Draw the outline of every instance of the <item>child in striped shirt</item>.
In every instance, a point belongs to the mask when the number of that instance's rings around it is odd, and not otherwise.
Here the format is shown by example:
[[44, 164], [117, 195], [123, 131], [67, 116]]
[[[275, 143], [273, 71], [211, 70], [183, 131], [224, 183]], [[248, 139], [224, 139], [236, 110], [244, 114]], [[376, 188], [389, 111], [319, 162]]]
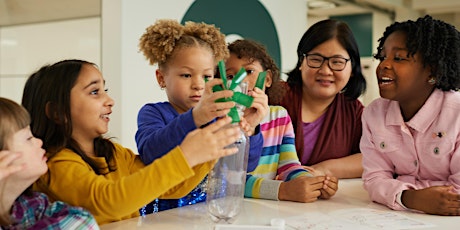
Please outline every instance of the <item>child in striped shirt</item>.
[[[280, 106], [269, 106], [271, 100], [275, 100], [283, 93], [280, 84], [280, 73], [278, 68], [263, 46], [255, 41], [247, 40], [236, 40], [228, 46], [231, 56], [225, 61], [227, 79], [231, 79], [243, 66], [247, 73], [245, 80], [248, 84], [249, 95], [254, 97], [254, 104], [264, 105], [269, 107], [269, 113], [260, 121], [260, 131], [264, 137], [263, 150], [258, 165], [254, 171], [248, 173], [246, 181], [245, 192], [245, 197], [303, 202], [313, 202], [319, 198], [327, 199], [333, 196], [339, 187], [337, 178], [330, 176], [316, 176], [301, 166], [296, 153], [294, 132], [291, 120], [286, 109]], [[259, 72], [267, 71], [266, 78], [263, 89], [255, 88]], [[256, 120], [247, 119], [250, 126], [255, 127], [259, 124]], [[250, 113], [252, 108], [247, 108], [245, 112], [245, 118]]]

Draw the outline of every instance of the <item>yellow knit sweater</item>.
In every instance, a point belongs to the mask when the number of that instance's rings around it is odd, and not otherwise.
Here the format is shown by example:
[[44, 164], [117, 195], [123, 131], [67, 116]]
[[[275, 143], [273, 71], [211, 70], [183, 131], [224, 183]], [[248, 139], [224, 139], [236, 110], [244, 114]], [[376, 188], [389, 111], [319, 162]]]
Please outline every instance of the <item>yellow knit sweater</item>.
[[61, 200], [71, 205], [84, 207], [92, 213], [99, 224], [103, 224], [139, 216], [138, 209], [157, 198], [179, 198], [184, 196], [199, 184], [213, 166], [215, 161], [204, 163], [191, 168], [186, 161], [180, 148], [176, 147], [167, 154], [147, 166], [142, 163], [138, 155], [116, 143], [115, 145], [116, 151], [114, 155], [115, 171], [109, 173], [107, 165], [102, 157], [92, 158], [99, 164], [100, 168], [107, 168], [105, 174], [97, 175], [81, 157], [69, 149], [63, 150], [47, 161], [49, 169], [34, 185], [34, 189], [47, 194], [52, 201]]

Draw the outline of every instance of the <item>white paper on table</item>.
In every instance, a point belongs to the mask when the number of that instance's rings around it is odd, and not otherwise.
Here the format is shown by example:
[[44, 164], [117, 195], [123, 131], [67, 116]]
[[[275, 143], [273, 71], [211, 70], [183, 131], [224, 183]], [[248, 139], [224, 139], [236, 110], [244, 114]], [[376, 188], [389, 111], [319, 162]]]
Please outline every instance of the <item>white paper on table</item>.
[[367, 229], [393, 230], [426, 228], [435, 226], [435, 225], [407, 217], [395, 211], [385, 211], [366, 208], [356, 208], [352, 209], [345, 209], [332, 212], [328, 215], [321, 213], [306, 213], [303, 215], [286, 218], [286, 224], [291, 227], [298, 230], [319, 229], [337, 230], [350, 229], [356, 230]]

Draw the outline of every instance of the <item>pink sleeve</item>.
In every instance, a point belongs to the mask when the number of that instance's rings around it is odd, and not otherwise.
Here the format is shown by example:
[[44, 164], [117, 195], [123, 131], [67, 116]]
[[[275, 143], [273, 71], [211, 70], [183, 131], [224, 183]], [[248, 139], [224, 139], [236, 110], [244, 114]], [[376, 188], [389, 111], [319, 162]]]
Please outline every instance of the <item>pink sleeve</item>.
[[[375, 202], [383, 204], [394, 210], [406, 210], [397, 201], [397, 195], [404, 190], [412, 188], [410, 184], [393, 179], [394, 167], [391, 161], [386, 154], [382, 153], [382, 148], [377, 149], [373, 134], [368, 120], [370, 118], [375, 119], [376, 114], [372, 114], [367, 108], [364, 111], [362, 118], [363, 131], [360, 144], [360, 148], [363, 156], [363, 167], [364, 171], [362, 176], [364, 187], [368, 192], [371, 200]], [[384, 151], [397, 151], [394, 146], [386, 148], [385, 146]]]

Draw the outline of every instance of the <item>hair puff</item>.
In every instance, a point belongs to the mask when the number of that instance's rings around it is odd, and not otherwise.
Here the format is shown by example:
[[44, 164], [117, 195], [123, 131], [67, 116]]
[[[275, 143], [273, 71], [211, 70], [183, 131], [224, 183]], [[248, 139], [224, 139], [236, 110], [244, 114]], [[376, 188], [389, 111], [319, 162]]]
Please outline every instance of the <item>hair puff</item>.
[[212, 25], [204, 23], [198, 23], [189, 21], [182, 25], [177, 21], [172, 19], [161, 19], [156, 21], [153, 25], [147, 27], [145, 33], [140, 37], [139, 48], [151, 65], [156, 63], [161, 64], [166, 63], [176, 49], [181, 46], [190, 46], [186, 38], [189, 37], [195, 41], [194, 45], [204, 44], [210, 48], [216, 60], [216, 62], [229, 56], [225, 40], [225, 35], [221, 33], [219, 29]]
[[219, 31], [221, 30], [217, 28], [213, 25], [211, 25], [204, 23], [198, 23], [189, 21], [185, 23], [185, 32], [186, 34], [199, 39], [209, 44], [217, 61], [227, 58], [229, 54], [225, 40], [225, 35]]
[[147, 60], [152, 64], [165, 62], [167, 58], [174, 50], [175, 44], [177, 40], [179, 40], [184, 33], [184, 28], [181, 24], [174, 20], [166, 19], [160, 19], [154, 24], [146, 28], [146, 32], [141, 36], [139, 45], [140, 51], [142, 51]]

